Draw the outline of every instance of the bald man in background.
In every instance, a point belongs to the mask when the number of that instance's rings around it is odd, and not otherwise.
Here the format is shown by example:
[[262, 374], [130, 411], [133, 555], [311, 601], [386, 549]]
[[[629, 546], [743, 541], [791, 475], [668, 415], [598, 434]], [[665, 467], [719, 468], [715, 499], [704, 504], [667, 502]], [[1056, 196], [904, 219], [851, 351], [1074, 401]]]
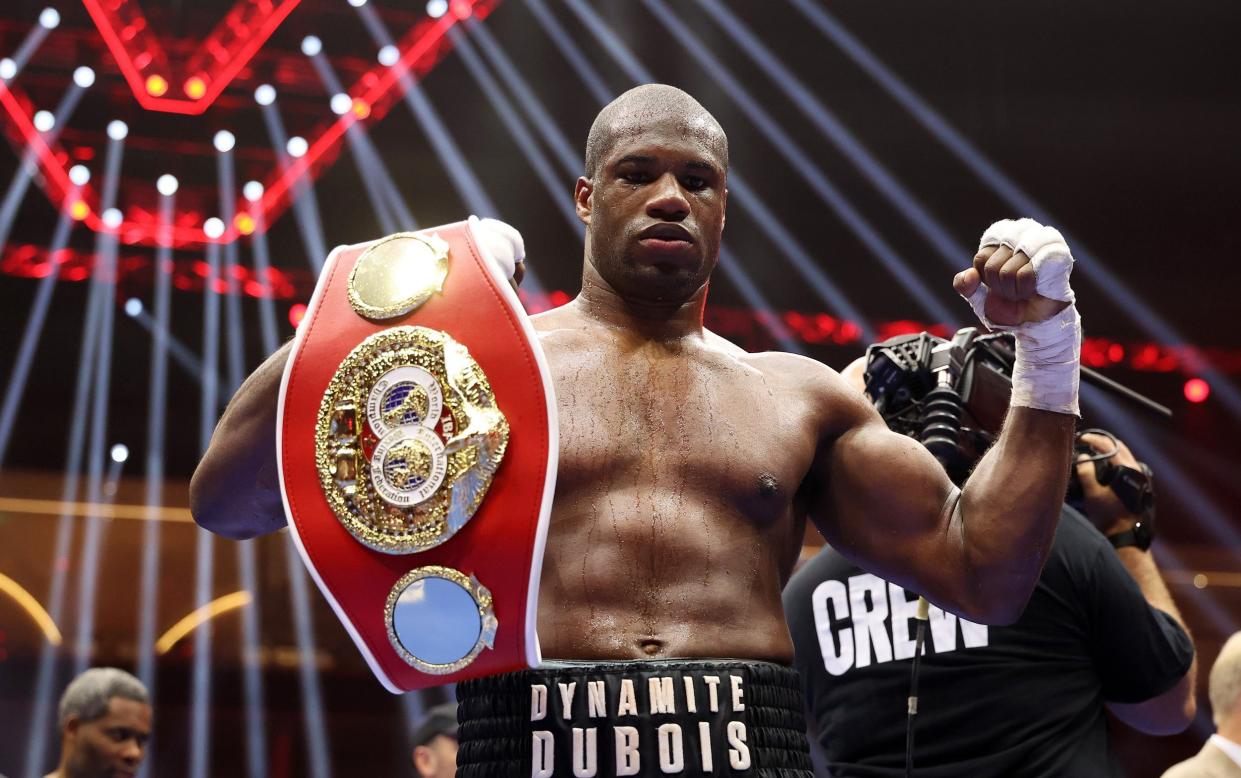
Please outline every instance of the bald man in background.
[[1208, 740], [1199, 753], [1190, 759], [1175, 765], [1163, 774], [1162, 778], [1241, 778], [1241, 631], [1232, 635], [1224, 645], [1210, 673], [1208, 691], [1217, 730]]

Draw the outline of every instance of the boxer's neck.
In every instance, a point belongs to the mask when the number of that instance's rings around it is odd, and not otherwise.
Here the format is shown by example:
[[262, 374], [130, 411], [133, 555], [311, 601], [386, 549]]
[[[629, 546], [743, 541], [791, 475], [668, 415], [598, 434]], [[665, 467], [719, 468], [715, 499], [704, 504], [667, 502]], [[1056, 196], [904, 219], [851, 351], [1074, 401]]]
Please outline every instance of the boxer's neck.
[[582, 290], [574, 302], [576, 308], [585, 316], [611, 327], [629, 331], [651, 340], [669, 340], [703, 335], [703, 316], [708, 288], [705, 284], [688, 299], [677, 302], [644, 301], [625, 298], [617, 292], [588, 264], [583, 275]]

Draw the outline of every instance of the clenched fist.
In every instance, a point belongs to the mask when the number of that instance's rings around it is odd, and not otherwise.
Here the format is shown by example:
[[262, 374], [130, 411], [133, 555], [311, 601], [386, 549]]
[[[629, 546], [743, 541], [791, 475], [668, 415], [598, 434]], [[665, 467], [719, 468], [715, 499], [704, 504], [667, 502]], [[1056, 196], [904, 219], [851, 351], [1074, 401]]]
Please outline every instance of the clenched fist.
[[953, 281], [955, 290], [968, 300], [988, 326], [1013, 327], [1045, 321], [1064, 310], [1075, 299], [1067, 281], [1074, 261], [1061, 234], [1054, 228], [1042, 225], [1030, 219], [996, 221], [983, 235], [978, 253], [973, 258], [972, 267], [957, 274]]

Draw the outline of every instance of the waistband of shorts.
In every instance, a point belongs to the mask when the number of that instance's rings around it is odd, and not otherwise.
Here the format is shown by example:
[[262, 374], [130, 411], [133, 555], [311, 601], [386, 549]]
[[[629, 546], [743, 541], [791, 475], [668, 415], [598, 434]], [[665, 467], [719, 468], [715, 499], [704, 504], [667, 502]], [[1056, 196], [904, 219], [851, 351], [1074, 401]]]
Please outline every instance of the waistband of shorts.
[[558, 749], [554, 775], [575, 775], [565, 756], [594, 729], [597, 742], [599, 778], [612, 776], [610, 756], [621, 745], [620, 734], [608, 730], [624, 729], [643, 744], [643, 770], [636, 775], [667, 775], [657, 765], [667, 725], [675, 725], [687, 775], [703, 774], [704, 737], [713, 753], [710, 773], [717, 776], [755, 776], [759, 778], [813, 778], [805, 732], [804, 700], [798, 672], [787, 666], [763, 661], [732, 659], [678, 659], [670, 660], [595, 661], [551, 660], [536, 668], [462, 682], [457, 685], [459, 729], [458, 778], [491, 778], [533, 775], [532, 762], [541, 737]]

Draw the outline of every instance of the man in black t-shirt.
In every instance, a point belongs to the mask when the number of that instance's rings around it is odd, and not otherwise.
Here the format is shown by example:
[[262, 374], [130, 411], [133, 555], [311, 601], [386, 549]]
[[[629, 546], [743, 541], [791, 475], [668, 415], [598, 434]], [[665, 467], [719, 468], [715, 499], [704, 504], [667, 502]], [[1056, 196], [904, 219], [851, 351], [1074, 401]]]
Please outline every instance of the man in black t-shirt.
[[[1120, 774], [1108, 753], [1104, 707], [1135, 728], [1154, 735], [1181, 732], [1194, 717], [1194, 648], [1149, 551], [1130, 545], [1114, 548], [1107, 538], [1130, 530], [1136, 522], [1110, 488], [1099, 485], [1092, 465], [1078, 465], [1090, 521], [1066, 505], [1042, 575], [1023, 615], [1012, 626], [978, 626], [932, 606], [920, 674], [914, 765], [917, 778], [1035, 778], [1093, 778]], [[811, 739], [821, 747], [833, 776], [904, 776], [906, 724], [917, 595], [858, 568], [833, 549], [826, 548], [793, 576], [784, 592], [785, 609], [806, 694]], [[1115, 463], [1138, 467], [1129, 450], [1119, 443]], [[1088, 444], [1107, 451], [1111, 442], [1099, 436], [1082, 436]]]

